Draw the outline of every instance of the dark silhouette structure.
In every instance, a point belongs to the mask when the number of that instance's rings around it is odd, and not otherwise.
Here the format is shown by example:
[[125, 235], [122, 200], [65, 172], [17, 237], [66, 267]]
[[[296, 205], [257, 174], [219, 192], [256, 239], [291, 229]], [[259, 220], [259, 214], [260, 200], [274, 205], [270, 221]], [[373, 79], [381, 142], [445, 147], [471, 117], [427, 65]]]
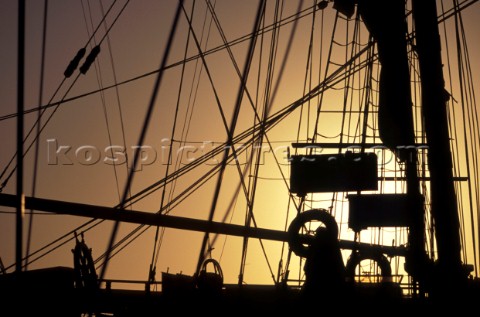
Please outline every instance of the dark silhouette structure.
[[[380, 245], [341, 240], [336, 220], [328, 209], [303, 210], [305, 205], [298, 206], [298, 213], [285, 231], [230, 224], [189, 218], [28, 197], [24, 200], [26, 208], [70, 215], [203, 232], [287, 242], [291, 252], [304, 259], [305, 280], [298, 288], [288, 285], [288, 273], [273, 285], [225, 285], [222, 268], [214, 258], [207, 258], [200, 262], [198, 273], [193, 275], [162, 273], [162, 292], [153, 291], [156, 271], [152, 265], [144, 290], [138, 291], [113, 289], [110, 281], [101, 280], [97, 274], [91, 251], [81, 234], [73, 249], [73, 268], [61, 267], [0, 275], [0, 299], [7, 305], [22, 297], [28, 305], [14, 306], [17, 315], [79, 316], [86, 314], [101, 316], [105, 313], [116, 316], [148, 316], [161, 311], [173, 311], [180, 314], [198, 310], [213, 315], [235, 312], [240, 315], [255, 314], [273, 314], [316, 311], [326, 307], [336, 307], [345, 312], [361, 312], [362, 307], [372, 308], [383, 314], [382, 307], [394, 309], [397, 315], [427, 308], [432, 314], [442, 310], [445, 303], [456, 305], [456, 309], [480, 295], [480, 282], [469, 277], [472, 267], [461, 262], [458, 210], [453, 183], [440, 49], [434, 0], [412, 0], [417, 52], [419, 58], [422, 82], [422, 102], [428, 148], [432, 214], [439, 259], [435, 263], [426, 255], [424, 213], [426, 201], [420, 191], [409, 70], [407, 29], [404, 0], [333, 0], [334, 8], [349, 18], [357, 11], [376, 45], [381, 69], [378, 119], [380, 137], [384, 145], [394, 152], [398, 160], [404, 167], [407, 190], [402, 194], [364, 194], [378, 189], [377, 155], [365, 152], [365, 143], [360, 152], [346, 151], [331, 155], [290, 155], [290, 192], [300, 197], [302, 202], [308, 193], [354, 192], [349, 196], [349, 226], [357, 238], [361, 231], [370, 227], [408, 227], [408, 244], [404, 246]], [[405, 257], [405, 268], [412, 279], [412, 296], [407, 297], [398, 283], [394, 282], [390, 260], [394, 256]], [[379, 275], [375, 283], [362, 283], [355, 278], [362, 261], [372, 261], [378, 268]], [[19, 200], [15, 195], [0, 194], [0, 205], [15, 207]], [[80, 52], [72, 63], [77, 64], [85, 52]], [[342, 251], [351, 252], [345, 264]], [[318, 8], [325, 9], [328, 3], [322, 0]], [[72, 75], [72, 64], [65, 75]], [[339, 301], [346, 306], [337, 307]]]
[[316, 298], [324, 298], [327, 300], [333, 300], [345, 294], [346, 288], [346, 274], [340, 248], [338, 243], [338, 239], [331, 234], [325, 227], [318, 227], [315, 232], [315, 236], [309, 248], [304, 269], [306, 277], [303, 290], [306, 296], [313, 300]]

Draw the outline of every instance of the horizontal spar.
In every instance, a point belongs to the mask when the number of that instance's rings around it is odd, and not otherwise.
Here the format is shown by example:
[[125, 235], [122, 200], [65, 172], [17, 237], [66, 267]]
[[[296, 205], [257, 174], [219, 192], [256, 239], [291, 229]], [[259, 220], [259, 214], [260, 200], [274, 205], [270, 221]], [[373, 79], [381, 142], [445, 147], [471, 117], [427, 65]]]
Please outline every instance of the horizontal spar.
[[[288, 242], [288, 233], [284, 231], [260, 228], [247, 227], [240, 225], [230, 224], [183, 217], [174, 216], [138, 211], [76, 203], [47, 199], [29, 197], [25, 197], [25, 208], [35, 210], [59, 214], [131, 223], [172, 228], [177, 229], [229, 235], [234, 236], [254, 238], [277, 241]], [[375, 245], [344, 240], [340, 240], [340, 247], [343, 249], [376, 249], [384, 253], [392, 256], [397, 255], [405, 255], [406, 249], [403, 247], [399, 247]], [[16, 207], [18, 201], [15, 195], [7, 194], [0, 194], [0, 205], [8, 207]], [[308, 241], [308, 236], [304, 236], [304, 241]]]

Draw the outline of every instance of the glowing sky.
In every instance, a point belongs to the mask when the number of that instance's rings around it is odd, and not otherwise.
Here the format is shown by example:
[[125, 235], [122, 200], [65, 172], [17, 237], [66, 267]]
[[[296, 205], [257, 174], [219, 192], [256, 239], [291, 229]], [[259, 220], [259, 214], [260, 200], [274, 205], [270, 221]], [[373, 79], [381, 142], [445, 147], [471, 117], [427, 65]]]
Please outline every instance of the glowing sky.
[[[29, 0], [26, 9], [25, 110], [33, 109], [39, 105], [75, 97], [147, 74], [151, 74], [113, 88], [61, 104], [39, 138], [38, 174], [34, 193], [38, 197], [115, 207], [123, 192], [127, 176], [126, 163], [115, 168], [107, 162], [113, 157], [111, 147], [126, 149], [129, 155], [135, 150], [150, 100], [172, 22], [177, 0], [151, 0], [129, 1], [122, 13], [125, 1], [65, 0], [48, 1], [44, 75], [40, 79], [44, 1]], [[182, 166], [227, 138], [225, 127], [207, 72], [211, 77], [228, 126], [231, 120], [240, 81], [226, 49], [205, 56], [207, 67], [200, 70], [201, 58], [187, 63], [183, 75], [183, 89], [179, 99], [178, 93], [182, 72], [182, 64], [166, 69], [156, 101], [145, 143], [145, 164], [138, 169], [130, 192], [135, 193], [165, 176], [172, 128], [177, 117], [176, 139], [186, 135], [184, 147], [174, 142], [173, 160], [180, 159]], [[279, 70], [275, 69], [273, 85], [280, 84], [270, 113], [275, 112], [301, 97], [304, 92], [304, 83], [315, 87], [325, 68], [325, 58], [320, 65], [319, 55], [326, 57], [335, 11], [330, 7], [315, 14], [312, 74], [305, 76], [313, 17], [311, 11], [305, 11], [292, 42], [288, 42], [293, 23], [289, 23], [280, 29], [275, 64], [279, 68], [287, 47], [292, 46], [282, 79], [278, 82]], [[3, 117], [16, 112], [17, 34], [17, 6], [15, 1], [0, 1], [0, 67], [2, 104], [0, 108], [2, 145], [0, 153], [0, 169], [7, 171], [0, 181], [4, 182], [12, 167], [6, 167], [15, 152], [16, 119]], [[255, 202], [258, 227], [283, 230], [287, 216], [288, 194], [270, 151], [266, 147]], [[193, 273], [203, 234], [169, 229], [165, 233], [157, 264], [157, 274], [162, 271]], [[109, 271], [111, 278], [145, 279], [154, 248], [155, 229], [150, 229], [113, 259]], [[258, 1], [218, 0], [214, 8], [227, 41], [238, 39], [252, 32]], [[82, 218], [48, 215], [35, 215], [33, 225], [31, 250], [35, 250], [86, 221]], [[193, 27], [204, 51], [222, 45], [222, 39], [216, 26], [212, 24], [204, 1], [195, 1]], [[213, 191], [217, 177], [213, 177], [205, 186], [179, 205], [172, 214], [205, 219], [211, 206]], [[213, 256], [221, 259], [228, 282], [235, 282], [238, 274], [242, 239], [222, 237], [214, 248]], [[101, 51], [95, 66], [76, 80], [78, 71], [61, 85], [60, 90], [54, 94], [64, 78], [63, 72], [78, 50], [86, 45], [88, 54], [93, 46], [101, 41]], [[474, 78], [480, 83], [478, 31], [480, 27], [480, 7], [477, 3], [465, 11], [464, 24], [467, 36], [472, 39], [469, 48]], [[261, 41], [263, 50], [261, 67], [258, 52], [252, 67], [248, 87], [253, 99], [263, 106], [265, 84], [256, 85], [258, 72], [261, 68], [260, 82], [265, 83], [271, 36], [269, 31]], [[8, 208], [2, 208], [0, 216], [0, 255], [6, 267], [14, 262], [14, 216]], [[188, 26], [183, 11], [167, 64], [171, 65], [199, 53], [191, 35], [186, 53]], [[259, 243], [252, 240], [247, 262], [248, 282], [271, 283], [270, 273]], [[284, 151], [296, 137], [300, 114], [296, 112], [289, 121], [283, 122], [269, 134], [279, 158], [286, 158]], [[236, 165], [230, 164], [225, 175], [216, 220], [223, 218], [239, 180]], [[104, 252], [113, 223], [103, 223], [85, 235], [88, 244], [93, 248], [94, 258]], [[71, 266], [72, 241], [30, 267]], [[166, 195], [171, 191], [178, 194], [216, 163], [212, 160], [176, 183], [175, 189], [169, 185]], [[34, 146], [25, 157], [25, 194], [31, 196], [35, 161]], [[249, 129], [255, 119], [245, 96], [236, 133]], [[160, 208], [161, 192], [156, 193], [132, 206], [136, 210], [155, 212]], [[280, 256], [281, 243], [265, 241], [265, 248], [275, 274]], [[338, 116], [332, 114], [323, 118], [321, 131], [334, 138], [338, 133]], [[230, 47], [239, 68], [242, 72], [249, 39]], [[306, 115], [315, 111], [313, 103], [310, 111], [305, 109], [299, 139], [304, 141], [311, 132], [313, 119]], [[239, 199], [236, 213], [230, 214], [232, 223], [243, 223], [245, 215], [245, 202]], [[282, 18], [295, 14], [299, 1], [283, 1]], [[342, 101], [342, 92], [325, 99], [325, 109], [337, 109]], [[275, 1], [268, 1], [264, 25], [271, 25], [274, 20]], [[26, 134], [37, 118], [36, 111], [25, 116]], [[15, 193], [15, 179], [14, 175], [3, 189], [3, 193]], [[137, 226], [121, 224], [118, 238], [122, 237]], [[339, 51], [335, 57], [342, 63], [346, 51]], [[314, 1], [304, 1], [302, 9], [312, 8]], [[113, 3], [112, 9], [102, 25], [101, 18]], [[193, 1], [185, 1], [186, 11], [190, 14]], [[281, 171], [288, 174], [288, 164], [284, 160]], [[39, 88], [43, 81], [43, 97], [39, 103]], [[242, 167], [247, 160], [247, 154], [239, 159]], [[69, 148], [68, 155], [58, 149], [63, 146]], [[91, 33], [98, 27], [98, 31], [92, 40]], [[55, 108], [49, 108], [45, 115], [50, 115]], [[29, 137], [26, 147], [33, 141]], [[180, 106], [176, 112], [177, 99]]]

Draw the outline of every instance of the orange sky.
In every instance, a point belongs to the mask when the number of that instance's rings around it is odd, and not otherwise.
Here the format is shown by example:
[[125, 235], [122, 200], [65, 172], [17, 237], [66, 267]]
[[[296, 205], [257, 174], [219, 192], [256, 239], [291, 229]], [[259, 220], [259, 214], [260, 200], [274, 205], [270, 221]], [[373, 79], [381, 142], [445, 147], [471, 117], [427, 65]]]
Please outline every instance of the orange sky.
[[[123, 192], [127, 176], [126, 163], [114, 170], [108, 159], [113, 157], [109, 147], [125, 148], [130, 156], [137, 144], [156, 77], [155, 73], [122, 85], [62, 104], [40, 135], [36, 192], [37, 197], [108, 206], [116, 206]], [[173, 144], [174, 159], [180, 159], [183, 166], [217, 144], [225, 141], [227, 136], [217, 102], [205, 68], [200, 71], [201, 59], [186, 64], [179, 110], [175, 112], [182, 69], [179, 65], [165, 71], [144, 144], [146, 148], [144, 164], [136, 173], [131, 192], [135, 193], [164, 177], [174, 119], [177, 115], [175, 139], [180, 141], [183, 128], [186, 147]], [[63, 84], [53, 101], [74, 97], [155, 71], [159, 67], [177, 2], [172, 0], [166, 1], [146, 0], [129, 2], [102, 43], [98, 63], [74, 83], [77, 72]], [[58, 1], [49, 1], [42, 103], [46, 105], [62, 81], [65, 68], [79, 49], [85, 45], [101, 20], [102, 10], [98, 1], [78, 0]], [[310, 9], [300, 21], [293, 42], [288, 44], [292, 23], [280, 28], [273, 85], [277, 84], [279, 69], [286, 47], [291, 44], [291, 51], [270, 113], [277, 112], [303, 95], [313, 17]], [[265, 147], [255, 203], [255, 212], [259, 227], [283, 230], [286, 218], [292, 219], [294, 212], [291, 205], [288, 216], [288, 193], [271, 151]], [[1, 76], [0, 95], [3, 101], [0, 116], [6, 116], [16, 112], [16, 71], [17, 7], [14, 1], [0, 2]], [[25, 109], [34, 109], [39, 103], [43, 1], [27, 1], [26, 20], [26, 54]], [[202, 234], [166, 229], [157, 264], [157, 280], [161, 271], [192, 273], [196, 265]], [[153, 250], [155, 230], [150, 229], [111, 261], [108, 277], [141, 280], [146, 279]], [[228, 125], [230, 124], [239, 85], [238, 76], [227, 53], [224, 49], [204, 57]], [[258, 1], [216, 1], [215, 10], [227, 40], [231, 41], [251, 33]], [[335, 10], [330, 6], [323, 12], [315, 12], [311, 74], [306, 83], [313, 88], [323, 77]], [[82, 218], [48, 215], [34, 216], [31, 250], [35, 250], [86, 221]], [[217, 178], [213, 177], [206, 185], [179, 204], [170, 214], [205, 219], [211, 206], [213, 191]], [[248, 84], [249, 92], [261, 108], [264, 95], [271, 36], [269, 31], [262, 40], [262, 66], [258, 44]], [[241, 239], [221, 236], [213, 252], [214, 257], [220, 259], [228, 283], [235, 283], [240, 265]], [[283, 152], [296, 138], [300, 112], [296, 111], [268, 134], [278, 158], [282, 160], [281, 171], [288, 176], [289, 169]], [[223, 43], [215, 24], [210, 25], [210, 14], [204, 27], [206, 2], [196, 0], [193, 23], [196, 35], [204, 48], [211, 49]], [[475, 79], [480, 83], [480, 46], [477, 40], [480, 20], [480, 6], [476, 3], [464, 13], [466, 33], [471, 40], [469, 50]], [[246, 266], [246, 282], [251, 283], [271, 283], [270, 273], [258, 241], [252, 239]], [[8, 267], [14, 260], [14, 215], [3, 212], [0, 216], [0, 257]], [[222, 219], [231, 201], [239, 179], [237, 167], [231, 163], [227, 168], [215, 219]], [[3, 119], [0, 124], [2, 139], [0, 166], [3, 172], [15, 151], [15, 119]], [[105, 251], [113, 223], [104, 223], [85, 234], [95, 258]], [[183, 12], [167, 65], [183, 60], [188, 32], [188, 26]], [[30, 267], [71, 266], [72, 241]], [[303, 109], [299, 139], [303, 141], [312, 134], [317, 99]], [[178, 180], [174, 189], [169, 186], [166, 195], [172, 190], [175, 196], [214, 165], [213, 160]], [[319, 133], [327, 137], [335, 137], [340, 131], [339, 115], [332, 114], [321, 117]], [[253, 112], [245, 96], [236, 134], [250, 128], [254, 120]], [[156, 193], [132, 206], [136, 210], [155, 212], [160, 208], [161, 192]], [[34, 149], [25, 156], [25, 194], [31, 196], [34, 165]], [[275, 274], [281, 255], [281, 243], [265, 241], [266, 253]], [[245, 199], [242, 192], [228, 218], [233, 223], [243, 223], [245, 215]], [[339, 109], [342, 104], [342, 91], [324, 95], [324, 110]], [[242, 72], [249, 40], [231, 47], [238, 66]], [[107, 28], [111, 26], [125, 2], [118, 1], [106, 19]], [[294, 15], [298, 1], [284, 1], [282, 18]], [[275, 3], [269, 0], [264, 25], [273, 24]], [[339, 63], [345, 60], [346, 50], [336, 47], [334, 59]], [[15, 177], [11, 177], [3, 192], [15, 194]], [[34, 112], [25, 117], [26, 131], [30, 129], [37, 116]], [[118, 239], [137, 226], [121, 224]], [[191, 36], [187, 56], [195, 56], [198, 52]], [[101, 24], [94, 43], [101, 41], [105, 32], [105, 26]], [[315, 204], [320, 207], [329, 208], [331, 197]], [[62, 146], [71, 147], [67, 156], [57, 150]], [[345, 238], [351, 239], [353, 235], [343, 223]], [[314, 1], [304, 1], [303, 9], [311, 8]], [[113, 1], [102, 1], [104, 13]], [[187, 13], [192, 9], [192, 1], [185, 1]], [[239, 162], [244, 165], [248, 156], [244, 153]], [[94, 155], [95, 162], [88, 161], [88, 154]], [[331, 65], [328, 74], [332, 73], [337, 66]], [[94, 41], [90, 41], [87, 47], [88, 54]], [[211, 27], [207, 45], [207, 31], [201, 32]], [[261, 84], [257, 86], [258, 69]]]

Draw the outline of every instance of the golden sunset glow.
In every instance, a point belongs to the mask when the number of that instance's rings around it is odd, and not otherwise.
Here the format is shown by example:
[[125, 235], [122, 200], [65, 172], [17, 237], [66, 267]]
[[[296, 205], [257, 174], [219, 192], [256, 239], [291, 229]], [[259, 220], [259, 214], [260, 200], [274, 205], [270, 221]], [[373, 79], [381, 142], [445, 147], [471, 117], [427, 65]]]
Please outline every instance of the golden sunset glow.
[[[124, 194], [128, 201], [125, 209], [196, 219], [207, 220], [211, 211], [215, 222], [286, 232], [299, 211], [326, 209], [334, 216], [339, 227], [339, 240], [401, 248], [408, 244], [408, 227], [367, 228], [356, 235], [349, 225], [349, 196], [358, 192], [309, 193], [302, 199], [289, 191], [291, 155], [354, 153], [376, 153], [378, 160], [378, 190], [365, 190], [364, 194], [406, 194], [405, 166], [381, 143], [378, 118], [379, 64], [375, 48], [369, 49], [369, 34], [361, 20], [346, 18], [329, 5], [321, 11], [317, 1], [268, 1], [263, 15], [238, 113], [235, 111], [249, 49], [259, 1], [184, 1], [165, 68], [159, 72], [178, 2], [173, 0], [123, 1], [57, 0], [48, 2], [44, 61], [42, 65], [43, 1], [27, 1], [25, 77], [25, 136], [33, 128], [24, 145], [24, 192], [27, 196], [107, 207], [120, 206]], [[477, 37], [480, 26], [480, 5], [476, 3], [461, 12], [461, 24], [452, 14], [440, 24], [446, 90], [449, 96], [448, 109], [455, 182], [461, 224], [462, 262], [475, 266], [471, 277], [478, 278], [480, 262], [479, 238], [478, 135], [478, 108], [472, 95], [480, 96], [480, 44]], [[195, 274], [204, 232], [120, 223], [115, 242], [119, 243], [113, 251], [105, 279], [147, 281], [151, 263], [156, 267], [156, 281], [161, 281], [161, 272]], [[247, 248], [241, 236], [209, 234], [209, 255], [221, 264], [225, 284], [237, 284], [242, 273], [244, 284], [276, 284], [289, 273], [289, 285], [299, 285], [304, 278], [304, 259], [290, 252], [288, 242], [249, 238]], [[72, 266], [73, 231], [83, 233], [100, 273], [114, 221], [99, 221], [83, 226], [90, 218], [26, 211], [23, 228], [23, 252], [39, 252], [30, 258], [29, 269], [57, 266]], [[2, 193], [16, 194], [14, 166], [16, 120], [16, 114], [17, 4], [14, 0], [0, 3], [1, 73], [0, 133], [3, 137], [0, 158]], [[425, 251], [433, 260], [438, 258], [429, 198], [430, 192], [427, 150], [424, 146], [417, 151], [421, 194], [425, 197]], [[15, 208], [2, 207], [0, 215], [0, 258], [9, 273], [15, 269]], [[416, 143], [425, 144], [418, 65], [412, 36], [409, 46], [412, 98]], [[77, 72], [63, 82], [65, 69], [80, 48], [85, 47], [88, 53], [98, 44], [102, 50], [87, 74]], [[369, 259], [360, 261], [356, 282], [379, 283], [382, 279], [378, 266]], [[393, 281], [403, 285], [409, 282], [404, 256], [389, 256]], [[40, 120], [45, 126], [34, 143], [38, 106], [47, 106]], [[471, 65], [458, 66], [457, 53], [466, 53], [467, 46]], [[438, 0], [439, 15], [452, 9], [452, 1]], [[229, 159], [223, 172], [218, 172], [226, 152], [238, 154], [237, 159]], [[317, 148], [293, 147], [294, 143], [319, 143]], [[347, 263], [352, 250], [342, 249], [343, 262]], [[126, 288], [143, 289], [144, 285], [124, 284]], [[408, 15], [408, 29], [413, 35], [412, 17]], [[139, 144], [143, 126], [147, 126], [143, 143]], [[157, 92], [155, 85], [160, 72], [163, 76]], [[460, 38], [458, 47], [454, 37], [464, 33], [467, 39]], [[130, 188], [125, 188], [130, 174], [134, 176]], [[133, 166], [133, 158], [138, 151], [140, 160]], [[351, 144], [340, 149], [329, 144]], [[242, 249], [247, 253], [242, 264]], [[231, 132], [232, 144], [227, 142]]]

